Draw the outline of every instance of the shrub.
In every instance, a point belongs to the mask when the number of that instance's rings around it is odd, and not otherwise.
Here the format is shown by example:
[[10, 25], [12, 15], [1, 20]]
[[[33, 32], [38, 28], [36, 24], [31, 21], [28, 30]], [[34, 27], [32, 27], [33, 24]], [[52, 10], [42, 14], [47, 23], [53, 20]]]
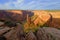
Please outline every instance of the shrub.
[[17, 26], [16, 23], [10, 21], [6, 21], [5, 24], [6, 25], [9, 27], [13, 27]]
[[5, 22], [5, 20], [2, 20], [0, 19], [1, 22]]

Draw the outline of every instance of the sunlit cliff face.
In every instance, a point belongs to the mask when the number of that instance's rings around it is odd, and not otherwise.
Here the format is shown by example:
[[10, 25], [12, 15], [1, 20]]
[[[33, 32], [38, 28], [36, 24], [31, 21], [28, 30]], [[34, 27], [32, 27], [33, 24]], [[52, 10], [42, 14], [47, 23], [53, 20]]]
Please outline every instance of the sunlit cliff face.
[[10, 10], [6, 12], [8, 12], [17, 13], [18, 14], [22, 14], [22, 10]]
[[[33, 13], [34, 11], [34, 15], [38, 15], [39, 18], [36, 19], [40, 20], [39, 19], [41, 20], [41, 19], [45, 22], [47, 22], [50, 18], [50, 16], [48, 12], [43, 10], [34, 10]], [[40, 21], [40, 22], [41, 22], [42, 21]]]
[[52, 14], [53, 18], [60, 18], [60, 12], [50, 12], [48, 13]]
[[31, 12], [34, 12], [34, 15], [46, 14], [47, 14], [47, 12], [43, 10], [34, 10]]

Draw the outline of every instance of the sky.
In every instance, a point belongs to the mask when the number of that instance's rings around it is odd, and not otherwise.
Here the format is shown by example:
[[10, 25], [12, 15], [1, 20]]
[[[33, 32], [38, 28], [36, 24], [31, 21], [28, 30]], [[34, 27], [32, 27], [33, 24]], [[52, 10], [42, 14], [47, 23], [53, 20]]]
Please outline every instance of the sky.
[[60, 0], [0, 0], [0, 9], [10, 9], [23, 10], [56, 10], [54, 9], [59, 10], [60, 8]]

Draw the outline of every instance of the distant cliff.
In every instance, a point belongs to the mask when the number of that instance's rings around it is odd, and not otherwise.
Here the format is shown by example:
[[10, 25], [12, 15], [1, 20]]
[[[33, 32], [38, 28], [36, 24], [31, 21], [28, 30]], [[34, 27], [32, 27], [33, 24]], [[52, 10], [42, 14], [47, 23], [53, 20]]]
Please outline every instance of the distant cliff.
[[14, 10], [7, 10], [9, 11], [5, 10], [0, 10], [0, 19], [3, 20], [8, 20], [17, 21], [21, 21], [26, 20], [27, 13], [29, 16], [33, 16], [34, 15], [33, 12], [29, 11], [21, 10], [18, 11]]

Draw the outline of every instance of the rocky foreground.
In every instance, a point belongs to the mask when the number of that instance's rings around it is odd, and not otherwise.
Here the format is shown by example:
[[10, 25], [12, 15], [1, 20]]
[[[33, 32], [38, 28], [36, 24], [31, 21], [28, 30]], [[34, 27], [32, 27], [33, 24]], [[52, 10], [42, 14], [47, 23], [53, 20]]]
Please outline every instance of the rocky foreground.
[[[31, 31], [29, 31], [28, 33], [24, 33], [24, 31], [23, 31], [22, 26], [19, 23], [18, 26], [16, 28], [7, 28], [7, 27], [3, 28], [0, 29], [0, 40], [2, 40], [3, 39], [4, 40], [5, 39], [5, 40], [60, 40], [60, 30], [59, 29], [53, 28], [52, 27], [43, 27], [43, 28], [39, 28], [35, 33]], [[7, 30], [9, 30], [8, 32]], [[5, 31], [3, 32], [3, 31]], [[7, 32], [6, 31], [7, 31]], [[5, 32], [5, 33], [4, 33]]]

